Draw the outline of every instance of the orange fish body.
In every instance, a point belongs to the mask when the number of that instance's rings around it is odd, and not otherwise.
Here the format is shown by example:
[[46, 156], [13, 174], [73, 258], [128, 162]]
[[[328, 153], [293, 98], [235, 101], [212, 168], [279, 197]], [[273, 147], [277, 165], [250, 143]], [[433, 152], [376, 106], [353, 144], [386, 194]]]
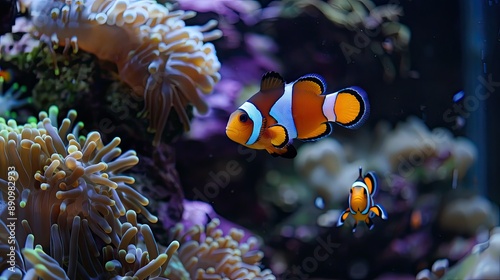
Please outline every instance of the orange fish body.
[[324, 94], [326, 87], [321, 77], [313, 74], [304, 76], [294, 82], [286, 84], [283, 78], [276, 72], [268, 72], [262, 77], [260, 91], [239, 107], [230, 117], [226, 129], [226, 133], [230, 139], [238, 143], [254, 149], [264, 149], [274, 156], [280, 156], [290, 158], [295, 157], [296, 151], [292, 144], [292, 139], [298, 139], [304, 141], [314, 141], [329, 135], [332, 131], [331, 123], [336, 123], [349, 128], [359, 127], [367, 118], [369, 111], [369, 104], [365, 93], [362, 89], [355, 87], [349, 88], [330, 94]]
[[349, 198], [349, 208], [342, 212], [338, 221], [337, 226], [343, 225], [348, 216], [351, 215], [355, 220], [353, 228], [353, 233], [356, 229], [357, 223], [360, 221], [364, 221], [371, 231], [374, 225], [371, 219], [375, 216], [379, 216], [384, 220], [388, 218], [384, 208], [380, 205], [374, 203], [373, 197], [376, 193], [377, 189], [377, 180], [374, 172], [368, 172], [363, 178], [361, 167], [359, 170], [359, 178], [355, 181], [351, 187]]

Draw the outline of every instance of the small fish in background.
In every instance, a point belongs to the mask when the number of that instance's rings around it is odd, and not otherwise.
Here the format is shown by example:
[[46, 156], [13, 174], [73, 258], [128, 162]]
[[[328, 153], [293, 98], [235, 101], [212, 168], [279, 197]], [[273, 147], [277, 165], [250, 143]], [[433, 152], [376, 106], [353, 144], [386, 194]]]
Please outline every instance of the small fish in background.
[[362, 173], [362, 169], [360, 166], [359, 171], [359, 177], [353, 184], [350, 191], [349, 200], [349, 208], [342, 212], [337, 222], [337, 226], [342, 226], [350, 213], [355, 220], [353, 228], [353, 232], [355, 232], [358, 221], [364, 221], [371, 231], [374, 225], [371, 219], [376, 216], [378, 216], [385, 220], [388, 218], [384, 208], [380, 205], [374, 203], [373, 197], [376, 193], [377, 189], [377, 178], [374, 172], [368, 172], [363, 178]]
[[316, 197], [314, 203], [317, 208], [323, 210], [325, 208], [325, 204], [324, 200], [321, 196], [317, 196], [319, 197]]
[[411, 213], [410, 220], [410, 225], [413, 230], [415, 230], [421, 227], [422, 225], [422, 214], [420, 210], [416, 209]]
[[362, 125], [369, 115], [369, 105], [366, 93], [361, 88], [355, 87], [346, 88], [334, 93], [325, 94], [326, 85], [322, 77], [315, 74], [306, 75], [291, 83], [286, 84], [283, 78], [277, 72], [269, 72], [262, 76], [260, 90], [234, 112], [230, 116], [226, 129], [227, 136], [235, 142], [253, 149], [264, 149], [274, 156], [279, 156], [287, 158], [294, 158], [297, 153], [292, 143], [293, 138], [305, 141], [315, 141], [327, 136], [332, 132], [332, 123], [336, 123], [342, 126], [353, 129]]
[[3, 78], [3, 81], [6, 83], [10, 83], [12, 81], [14, 74], [14, 72], [10, 69], [1, 69], [0, 67], [0, 78]]

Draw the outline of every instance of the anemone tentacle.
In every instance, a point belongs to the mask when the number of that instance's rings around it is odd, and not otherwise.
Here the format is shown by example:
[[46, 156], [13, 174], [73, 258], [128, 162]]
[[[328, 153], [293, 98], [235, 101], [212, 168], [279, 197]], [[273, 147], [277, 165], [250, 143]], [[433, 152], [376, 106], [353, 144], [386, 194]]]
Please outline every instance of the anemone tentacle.
[[[201, 26], [186, 26], [184, 20], [193, 16], [193, 12], [179, 11], [172, 11], [152, 0], [90, 0], [86, 1], [44, 0], [30, 2], [25, 0], [25, 4], [31, 11], [36, 35], [53, 48], [63, 45], [65, 53], [72, 48], [74, 52], [80, 49], [95, 55], [100, 59], [111, 61], [117, 65], [121, 79], [133, 88], [136, 95], [144, 98], [145, 104], [144, 112], [140, 115], [149, 119], [149, 131], [156, 132], [153, 144], [157, 145], [161, 139], [161, 134], [166, 124], [171, 106], [177, 112], [186, 130], [189, 130], [189, 118], [185, 111], [188, 104], [193, 104], [199, 113], [206, 113], [209, 108], [201, 96], [210, 93], [215, 85], [220, 79], [220, 64], [213, 44], [206, 42], [219, 38], [222, 34], [220, 30], [213, 30], [217, 23], [214, 19]], [[50, 52], [55, 53], [51, 47]]]

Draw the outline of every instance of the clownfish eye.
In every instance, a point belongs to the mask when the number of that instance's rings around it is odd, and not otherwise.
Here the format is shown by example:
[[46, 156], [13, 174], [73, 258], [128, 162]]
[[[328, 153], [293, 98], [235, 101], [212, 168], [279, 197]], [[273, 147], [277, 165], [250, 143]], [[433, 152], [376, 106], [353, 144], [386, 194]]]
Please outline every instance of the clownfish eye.
[[363, 188], [363, 192], [364, 196], [367, 196], [367, 192], [365, 188]]
[[351, 187], [350, 192], [352, 195], [352, 189]]
[[249, 119], [247, 114], [245, 113], [244, 113], [240, 115], [239, 118], [240, 122], [243, 122], [244, 123], [248, 121], [248, 119]]

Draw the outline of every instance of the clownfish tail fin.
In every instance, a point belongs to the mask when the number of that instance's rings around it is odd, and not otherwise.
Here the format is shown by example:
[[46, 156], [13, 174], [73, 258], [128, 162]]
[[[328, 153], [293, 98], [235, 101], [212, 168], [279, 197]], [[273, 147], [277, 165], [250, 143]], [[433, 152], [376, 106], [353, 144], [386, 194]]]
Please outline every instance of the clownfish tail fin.
[[335, 122], [347, 128], [354, 129], [360, 127], [365, 122], [369, 115], [370, 108], [368, 98], [366, 92], [362, 89], [358, 87], [350, 87], [326, 96], [323, 106], [323, 112], [329, 121]]

